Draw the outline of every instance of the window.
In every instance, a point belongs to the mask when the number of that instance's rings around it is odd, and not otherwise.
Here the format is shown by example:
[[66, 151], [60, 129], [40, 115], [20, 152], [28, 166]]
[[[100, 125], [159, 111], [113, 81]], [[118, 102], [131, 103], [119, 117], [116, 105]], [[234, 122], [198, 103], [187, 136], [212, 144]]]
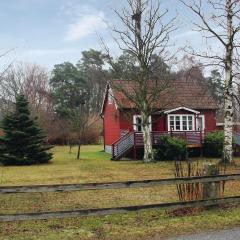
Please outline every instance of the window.
[[188, 130], [187, 123], [187, 116], [182, 116], [182, 129], [183, 131], [187, 131]]
[[[134, 131], [141, 132], [142, 132], [142, 119], [140, 115], [134, 115], [133, 118], [133, 127]], [[152, 128], [151, 119], [151, 115], [149, 118], [150, 127], [150, 131]]]
[[186, 115], [174, 114], [170, 114], [172, 115], [168, 115], [168, 130], [177, 131], [190, 131], [194, 130], [194, 115]]
[[193, 130], [193, 116], [188, 116], [188, 130]]
[[197, 120], [196, 123], [196, 129], [199, 131], [204, 131], [205, 129], [205, 119], [204, 115], [199, 115], [196, 120]]
[[174, 130], [175, 128], [175, 117], [174, 116], [170, 116], [170, 125], [169, 123], [170, 129], [168, 130]]
[[134, 129], [135, 131], [140, 132], [142, 131], [142, 125], [141, 127], [142, 121], [141, 116], [136, 116], [135, 118]]
[[176, 125], [175, 130], [181, 130], [181, 125], [180, 116], [176, 116], [175, 119], [175, 121]]

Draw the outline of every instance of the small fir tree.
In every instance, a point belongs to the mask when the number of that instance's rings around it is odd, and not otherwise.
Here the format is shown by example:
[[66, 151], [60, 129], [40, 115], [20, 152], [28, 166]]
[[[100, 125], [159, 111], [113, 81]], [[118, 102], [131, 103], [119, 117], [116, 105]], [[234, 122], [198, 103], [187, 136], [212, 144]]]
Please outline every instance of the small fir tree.
[[28, 102], [23, 95], [19, 95], [16, 100], [16, 107], [15, 112], [6, 116], [3, 120], [1, 126], [4, 132], [4, 136], [0, 138], [1, 145], [0, 152], [0, 161], [5, 165], [28, 165], [46, 163], [50, 161], [52, 157], [52, 154], [47, 152], [51, 147], [43, 144], [45, 137], [42, 130], [35, 121], [31, 119], [29, 109]]

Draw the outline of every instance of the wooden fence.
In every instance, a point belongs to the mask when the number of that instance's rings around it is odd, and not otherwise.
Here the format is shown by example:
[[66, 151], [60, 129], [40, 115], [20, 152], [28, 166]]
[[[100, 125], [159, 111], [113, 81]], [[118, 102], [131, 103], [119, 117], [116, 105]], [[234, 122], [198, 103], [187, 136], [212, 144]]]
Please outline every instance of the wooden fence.
[[[177, 178], [163, 179], [151, 180], [135, 181], [117, 182], [95, 183], [74, 184], [54, 185], [44, 185], [22, 186], [8, 186], [0, 187], [0, 194], [16, 194], [33, 193], [56, 192], [66, 192], [90, 190], [115, 189], [149, 187], [163, 185], [172, 185], [192, 183], [197, 183], [195, 182], [203, 183], [210, 182], [229, 181], [240, 180], [240, 174], [225, 174], [227, 175], [205, 176], [185, 178]], [[232, 196], [230, 197], [226, 197], [184, 202], [173, 202], [154, 204], [121, 207], [94, 209], [85, 209], [65, 211], [46, 212], [11, 214], [0, 214], [0, 221], [13, 221], [30, 220], [71, 217], [88, 216], [97, 216], [120, 213], [125, 213], [134, 211], [138, 211], [146, 209], [167, 208], [181, 208], [186, 207], [209, 206], [221, 204], [238, 203], [240, 202], [240, 196]]]

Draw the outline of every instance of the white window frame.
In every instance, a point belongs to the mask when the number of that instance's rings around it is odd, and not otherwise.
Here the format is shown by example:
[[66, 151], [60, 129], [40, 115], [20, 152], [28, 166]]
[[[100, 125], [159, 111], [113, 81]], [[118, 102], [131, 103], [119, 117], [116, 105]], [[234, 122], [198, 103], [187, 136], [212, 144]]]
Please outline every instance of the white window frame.
[[[168, 131], [191, 131], [195, 131], [195, 115], [193, 114], [168, 114]], [[176, 116], [179, 116], [180, 118], [180, 130], [176, 130], [176, 119], [175, 121]], [[187, 130], [183, 130], [183, 116], [186, 116], [187, 118]], [[170, 127], [170, 117], [174, 117], [174, 129], [172, 130]], [[189, 124], [188, 117], [191, 116], [192, 118], [192, 130], [189, 130]]]
[[205, 115], [198, 115], [196, 119], [196, 126], [196, 130], [198, 130], [198, 119], [197, 121], [198, 118], [202, 118], [203, 123], [202, 121], [203, 124], [202, 127], [203, 125], [203, 130], [201, 131], [205, 131]]
[[[143, 131], [137, 131], [137, 118], [141, 118], [141, 115], [133, 115], [133, 127], [134, 131], [141, 132]], [[153, 117], [149, 116], [150, 130], [151, 132], [152, 130], [152, 118]]]

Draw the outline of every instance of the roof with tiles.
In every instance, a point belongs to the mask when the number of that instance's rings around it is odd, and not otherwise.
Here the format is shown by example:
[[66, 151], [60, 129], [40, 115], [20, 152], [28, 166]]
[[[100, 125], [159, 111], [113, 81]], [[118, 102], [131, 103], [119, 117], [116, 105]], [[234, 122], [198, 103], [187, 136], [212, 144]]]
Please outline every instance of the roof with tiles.
[[[167, 88], [163, 90], [159, 97], [158, 101], [155, 104], [156, 108], [163, 109], [168, 109], [180, 107], [185, 107], [193, 109], [218, 109], [217, 101], [214, 98], [203, 82], [196, 80], [187, 80], [182, 78], [177, 80], [172, 81]], [[125, 90], [127, 94], [128, 93], [133, 94], [136, 92], [136, 83], [132, 81], [117, 80], [110, 86], [113, 92], [113, 95], [116, 100], [117, 104], [122, 108], [128, 109], [135, 108], [135, 104], [128, 99], [124, 93]], [[119, 88], [116, 86], [120, 86]]]

